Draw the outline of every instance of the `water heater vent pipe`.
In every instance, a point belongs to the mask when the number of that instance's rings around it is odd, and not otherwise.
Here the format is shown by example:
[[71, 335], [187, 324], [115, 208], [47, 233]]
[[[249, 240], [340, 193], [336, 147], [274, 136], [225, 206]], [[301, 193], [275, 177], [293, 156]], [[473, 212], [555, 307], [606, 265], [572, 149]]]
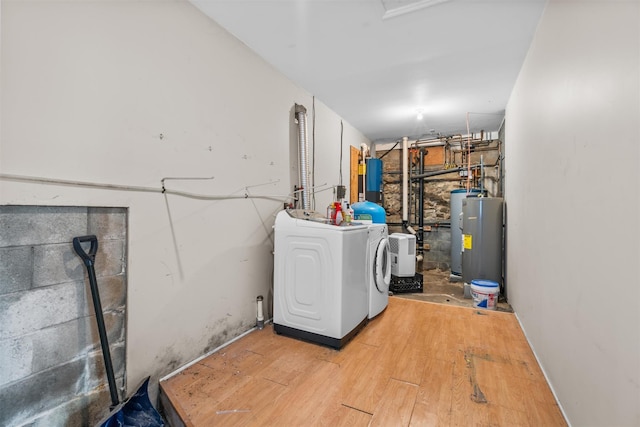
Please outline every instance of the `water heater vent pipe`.
[[309, 188], [310, 190], [310, 181], [309, 160], [307, 132], [307, 122], [306, 117], [307, 111], [305, 107], [295, 103], [295, 117], [298, 125], [299, 159], [299, 172], [300, 184], [302, 191], [302, 209], [311, 210]]

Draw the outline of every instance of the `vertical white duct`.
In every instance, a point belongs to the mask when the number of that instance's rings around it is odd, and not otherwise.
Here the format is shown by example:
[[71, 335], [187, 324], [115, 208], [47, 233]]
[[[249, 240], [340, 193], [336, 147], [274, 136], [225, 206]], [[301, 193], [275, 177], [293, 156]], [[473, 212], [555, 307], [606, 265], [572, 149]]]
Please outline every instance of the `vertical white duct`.
[[311, 210], [309, 192], [310, 184], [310, 180], [308, 148], [306, 115], [307, 111], [305, 107], [301, 105], [295, 104], [295, 116], [298, 125], [299, 159], [299, 172], [300, 184], [302, 191], [302, 208], [306, 210]]
[[408, 137], [403, 137], [402, 142], [402, 207], [402, 221], [405, 225], [408, 221]]

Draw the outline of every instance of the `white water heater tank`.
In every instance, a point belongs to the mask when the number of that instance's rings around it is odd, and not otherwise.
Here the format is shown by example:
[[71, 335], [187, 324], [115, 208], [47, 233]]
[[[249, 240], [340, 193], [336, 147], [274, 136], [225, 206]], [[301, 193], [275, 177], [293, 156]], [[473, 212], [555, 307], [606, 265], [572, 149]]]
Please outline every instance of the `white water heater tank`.
[[400, 233], [393, 233], [388, 237], [391, 257], [391, 274], [397, 277], [411, 277], [415, 276], [416, 250], [416, 235]]

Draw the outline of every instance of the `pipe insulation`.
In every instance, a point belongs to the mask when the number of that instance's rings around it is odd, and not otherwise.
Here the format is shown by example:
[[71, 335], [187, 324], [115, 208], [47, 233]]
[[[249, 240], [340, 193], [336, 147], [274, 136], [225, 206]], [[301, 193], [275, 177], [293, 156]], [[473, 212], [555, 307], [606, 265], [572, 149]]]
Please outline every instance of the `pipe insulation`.
[[302, 191], [302, 209], [309, 210], [311, 209], [309, 189], [310, 189], [310, 176], [309, 165], [307, 121], [306, 118], [307, 111], [305, 107], [295, 103], [295, 117], [298, 125], [299, 161], [299, 180]]
[[403, 171], [402, 180], [402, 220], [405, 224], [408, 220], [408, 137], [403, 137], [402, 142], [402, 173]]

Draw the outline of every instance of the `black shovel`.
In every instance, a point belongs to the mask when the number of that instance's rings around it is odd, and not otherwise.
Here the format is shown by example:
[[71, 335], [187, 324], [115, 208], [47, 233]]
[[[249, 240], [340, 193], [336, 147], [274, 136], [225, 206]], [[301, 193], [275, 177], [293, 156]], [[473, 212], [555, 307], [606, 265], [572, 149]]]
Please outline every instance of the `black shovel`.
[[[148, 388], [149, 376], [145, 379], [133, 395], [121, 403], [118, 395], [108, 341], [94, 267], [96, 254], [98, 247], [98, 241], [96, 235], [89, 235], [73, 238], [73, 246], [75, 251], [83, 261], [87, 269], [100, 339], [112, 404], [109, 415], [97, 424], [101, 427], [160, 427], [165, 426], [162, 418], [150, 401], [148, 394]], [[88, 254], [83, 248], [81, 244], [85, 242], [90, 242], [90, 248]]]

